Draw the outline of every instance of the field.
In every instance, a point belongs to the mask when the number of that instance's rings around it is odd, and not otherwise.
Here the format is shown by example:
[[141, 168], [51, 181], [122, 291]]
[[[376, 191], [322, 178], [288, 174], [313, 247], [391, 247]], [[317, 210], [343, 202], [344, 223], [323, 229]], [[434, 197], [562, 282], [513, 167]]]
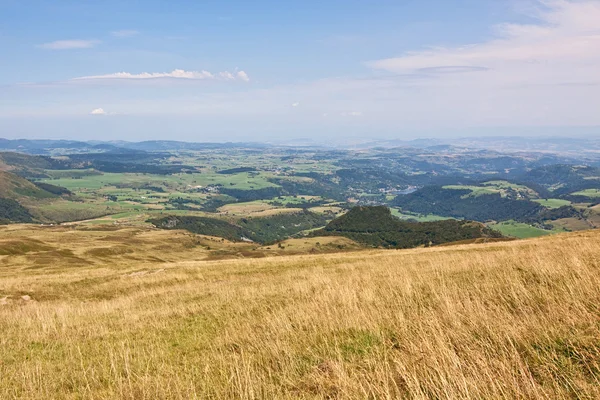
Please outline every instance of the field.
[[231, 175], [211, 173], [203, 174], [189, 174], [161, 175], [122, 173], [104, 173], [100, 175], [88, 175], [75, 178], [67, 178], [49, 179], [45, 181], [55, 185], [61, 186], [74, 191], [95, 189], [96, 190], [107, 187], [112, 187], [125, 184], [133, 185], [138, 184], [148, 184], [167, 187], [172, 189], [179, 188], [184, 188], [190, 186], [203, 186], [219, 184], [238, 189], [257, 189], [276, 186], [267, 181], [264, 175], [259, 174], [255, 176], [248, 173], [233, 174]]
[[572, 195], [577, 196], [583, 196], [593, 198], [600, 197], [600, 189], [588, 189], [573, 193]]
[[452, 219], [451, 217], [445, 217], [432, 214], [426, 215], [414, 214], [408, 213], [404, 213], [400, 210], [395, 208], [391, 208], [392, 215], [393, 215], [401, 219], [408, 220], [414, 220], [420, 222], [428, 222], [439, 221], [443, 220]]
[[443, 398], [447, 399], [488, 398], [600, 398], [600, 232], [588, 231], [513, 242], [395, 251], [375, 250], [330, 254], [213, 260], [216, 253], [239, 245], [180, 232], [138, 228], [110, 229], [71, 227], [14, 226], [0, 227], [0, 398], [112, 399], [249, 398]]
[[453, 190], [471, 190], [470, 196], [478, 196], [487, 194], [491, 194], [500, 193], [500, 190], [493, 186], [480, 186], [458, 185], [448, 185], [443, 187], [444, 189]]
[[531, 238], [548, 235], [556, 232], [540, 229], [530, 225], [513, 221], [506, 221], [495, 224], [489, 226], [506, 236], [524, 239], [525, 238]]
[[533, 201], [538, 203], [545, 207], [553, 209], [554, 208], [559, 208], [564, 206], [568, 206], [572, 204], [571, 201], [566, 200], [562, 199], [534, 199]]

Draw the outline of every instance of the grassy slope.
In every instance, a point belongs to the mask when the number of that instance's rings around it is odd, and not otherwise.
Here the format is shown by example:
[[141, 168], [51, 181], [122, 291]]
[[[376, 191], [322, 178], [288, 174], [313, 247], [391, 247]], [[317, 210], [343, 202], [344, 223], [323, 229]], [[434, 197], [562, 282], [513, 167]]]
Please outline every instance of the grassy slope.
[[595, 198], [600, 197], [600, 190], [598, 189], [588, 189], [573, 193], [572, 194], [572, 195], [577, 196], [584, 196], [592, 198]]
[[399, 251], [372, 251], [338, 254], [200, 262], [207, 253], [188, 233], [155, 230], [85, 231], [66, 228], [0, 227], [1, 249], [11, 249], [13, 255], [0, 257], [0, 398], [327, 398], [599, 398], [600, 369], [600, 232], [572, 233], [526, 241]]
[[551, 208], [552, 209], [570, 205], [572, 204], [571, 201], [560, 199], [535, 199], [531, 201], [533, 201], [538, 203], [547, 208]]
[[493, 225], [489, 225], [489, 227], [500, 232], [506, 236], [524, 239], [527, 238], [532, 238], [536, 237], [549, 235], [557, 232], [540, 229], [530, 225], [513, 221], [505, 221]]
[[62, 222], [89, 219], [112, 213], [117, 212], [120, 208], [113, 205], [90, 202], [85, 203], [69, 201], [47, 191], [41, 189], [29, 181], [17, 175], [7, 172], [0, 171], [0, 198], [6, 198], [15, 200], [27, 209], [35, 218], [41, 222]]
[[21, 202], [29, 203], [41, 200], [52, 199], [58, 197], [39, 188], [29, 181], [17, 175], [8, 172], [0, 171], [0, 197], [12, 199]]
[[449, 217], [445, 217], [432, 214], [426, 215], [404, 213], [400, 210], [395, 208], [390, 208], [392, 215], [404, 220], [414, 220], [420, 222], [426, 222], [441, 221], [451, 219], [455, 218]]

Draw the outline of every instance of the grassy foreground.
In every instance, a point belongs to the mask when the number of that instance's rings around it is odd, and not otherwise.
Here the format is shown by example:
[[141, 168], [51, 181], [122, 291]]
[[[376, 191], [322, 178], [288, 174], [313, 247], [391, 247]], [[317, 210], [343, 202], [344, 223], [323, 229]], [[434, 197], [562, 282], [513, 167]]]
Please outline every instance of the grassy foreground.
[[[22, 249], [10, 231], [0, 232], [14, 246], [0, 258], [0, 398], [186, 399], [191, 398], [435, 398], [439, 399], [520, 398], [600, 398], [600, 232], [579, 232], [525, 241], [398, 251], [378, 251], [213, 261], [189, 261], [185, 250], [172, 254], [176, 232], [156, 232], [161, 237], [149, 247], [142, 239], [153, 232], [139, 233], [129, 249], [92, 251], [83, 247], [112, 242], [98, 234], [66, 257], [37, 235], [31, 249]], [[35, 251], [47, 259], [38, 265], [26, 257]], [[189, 258], [200, 256], [190, 249]], [[172, 243], [160, 248], [157, 242]]]

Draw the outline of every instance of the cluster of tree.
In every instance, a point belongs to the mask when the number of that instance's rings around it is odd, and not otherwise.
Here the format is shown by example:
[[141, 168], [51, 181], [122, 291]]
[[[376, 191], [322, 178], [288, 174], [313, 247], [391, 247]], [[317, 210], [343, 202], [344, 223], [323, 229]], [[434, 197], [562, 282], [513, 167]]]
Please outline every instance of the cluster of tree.
[[235, 203], [237, 199], [234, 199], [228, 196], [220, 196], [218, 197], [212, 197], [208, 198], [202, 205], [202, 210], [206, 212], [216, 212], [221, 207], [228, 204]]
[[285, 239], [302, 231], [316, 228], [325, 225], [327, 221], [325, 216], [305, 211], [297, 213], [282, 214], [266, 217], [244, 218], [231, 222], [215, 218], [188, 216], [172, 216], [148, 221], [157, 227], [165, 229], [184, 229], [194, 233], [220, 237], [233, 241], [251, 240], [263, 244], [268, 244]]
[[196, 199], [185, 198], [179, 197], [174, 198], [170, 198], [167, 202], [171, 207], [172, 209], [181, 210], [194, 211], [198, 211], [199, 208], [190, 206], [191, 205], [204, 206], [204, 201]]
[[268, 217], [262, 217], [244, 218], [236, 222], [241, 226], [248, 231], [248, 237], [254, 241], [261, 243], [268, 244], [288, 238], [303, 231], [325, 226], [328, 220], [326, 216], [322, 214], [313, 213], [306, 210], [300, 212], [276, 214]]
[[28, 223], [33, 222], [32, 216], [26, 208], [20, 205], [17, 201], [10, 199], [4, 198], [0, 198], [0, 224], [17, 223]]
[[46, 183], [42, 182], [32, 182], [36, 186], [41, 189], [52, 194], [59, 196], [70, 196], [74, 194], [69, 190], [63, 187]]
[[183, 229], [193, 233], [205, 235], [221, 237], [231, 241], [242, 241], [247, 233], [241, 227], [219, 219], [206, 217], [186, 216], [178, 217], [174, 216], [157, 219], [152, 219], [148, 221], [159, 228], [166, 229]]
[[165, 189], [163, 187], [150, 185], [149, 184], [145, 184], [141, 186], [140, 185], [140, 189], [159, 193], [166, 193]]
[[276, 187], [270, 187], [258, 189], [245, 190], [241, 189], [227, 188], [223, 187], [219, 189], [220, 193], [236, 198], [239, 202], [246, 202], [265, 199], [270, 199], [279, 196], [283, 194], [282, 188]]
[[310, 236], [343, 236], [363, 244], [374, 247], [395, 248], [412, 248], [422, 246], [429, 246], [452, 242], [482, 238], [498, 238], [502, 237], [501, 233], [492, 230], [479, 223], [468, 221], [449, 220], [423, 223], [402, 221], [392, 215], [388, 207], [381, 206], [355, 207], [346, 214], [333, 220], [323, 229], [313, 232]]
[[253, 172], [257, 171], [257, 169], [253, 167], [236, 167], [238, 168], [234, 168], [222, 170], [216, 173], [229, 175], [233, 174], [249, 172]]

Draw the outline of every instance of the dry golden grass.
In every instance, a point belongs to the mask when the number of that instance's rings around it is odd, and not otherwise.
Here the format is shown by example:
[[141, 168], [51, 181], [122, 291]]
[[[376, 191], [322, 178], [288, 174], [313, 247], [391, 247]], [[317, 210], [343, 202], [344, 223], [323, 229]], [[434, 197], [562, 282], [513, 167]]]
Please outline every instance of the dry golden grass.
[[327, 237], [309, 237], [293, 239], [288, 239], [280, 242], [280, 244], [259, 247], [257, 250], [266, 252], [269, 255], [276, 253], [282, 255], [315, 253], [328, 252], [338, 252], [341, 250], [356, 250], [361, 248], [362, 246], [350, 239], [343, 237], [329, 236]]
[[[217, 261], [195, 261], [202, 250], [176, 251], [178, 241], [196, 240], [178, 232], [48, 230], [18, 227], [0, 229], [1, 247], [12, 241], [13, 254], [0, 256], [0, 398], [133, 399], [243, 398], [410, 398], [414, 399], [575, 398], [600, 398], [600, 232], [581, 232], [525, 241], [398, 251], [378, 251]], [[65, 250], [67, 234], [72, 238], [71, 256], [52, 253]], [[35, 254], [47, 260], [39, 266], [26, 254]], [[124, 254], [107, 254], [98, 249], [117, 248]], [[19, 246], [20, 238], [31, 237], [27, 248]]]
[[345, 210], [340, 207], [334, 206], [320, 206], [316, 207], [313, 207], [308, 210], [317, 213], [329, 213], [338, 214], [343, 212]]
[[260, 202], [250, 202], [246, 203], [240, 203], [228, 204], [221, 207], [218, 210], [221, 215], [228, 216], [241, 216], [264, 217], [282, 214], [302, 212], [302, 209], [296, 208], [278, 208], [268, 203]]

